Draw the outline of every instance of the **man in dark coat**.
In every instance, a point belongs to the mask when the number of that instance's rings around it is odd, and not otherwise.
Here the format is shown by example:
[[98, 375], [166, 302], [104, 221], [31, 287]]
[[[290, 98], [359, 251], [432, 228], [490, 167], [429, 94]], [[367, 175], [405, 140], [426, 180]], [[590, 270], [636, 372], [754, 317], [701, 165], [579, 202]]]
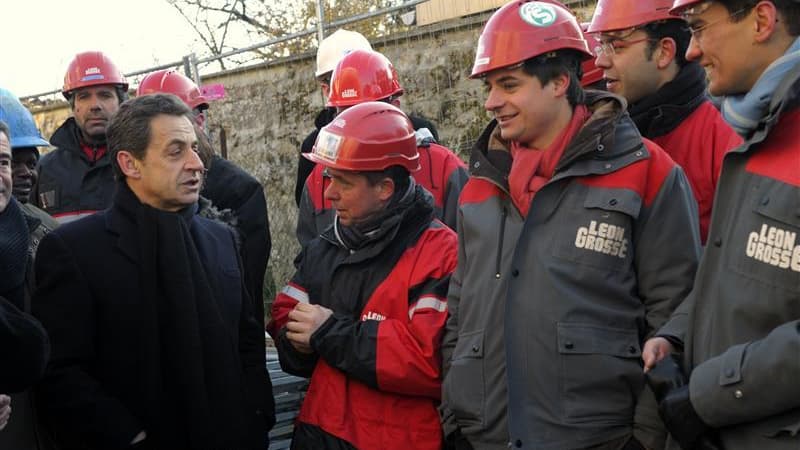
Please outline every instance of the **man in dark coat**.
[[[32, 385], [41, 375], [44, 369], [49, 348], [47, 336], [39, 323], [33, 318], [22, 311], [27, 297], [27, 268], [29, 260], [28, 251], [30, 244], [29, 228], [24, 214], [20, 206], [12, 196], [12, 158], [9, 140], [10, 131], [5, 123], [0, 120], [0, 368], [0, 431], [9, 423], [11, 411], [11, 398], [5, 394], [20, 392]], [[5, 442], [0, 434], [0, 443]]]
[[69, 103], [72, 115], [54, 132], [50, 139], [51, 144], [57, 148], [43, 156], [38, 165], [38, 182], [30, 194], [31, 202], [62, 223], [69, 222], [107, 208], [111, 202], [115, 187], [106, 140], [106, 127], [110, 118], [127, 98], [128, 83], [119, 68], [104, 54], [98, 51], [90, 51], [77, 54], [70, 63], [66, 71], [62, 93]]
[[40, 388], [40, 412], [61, 445], [67, 448], [111, 449], [136, 448], [163, 449], [265, 449], [268, 431], [274, 422], [274, 405], [265, 365], [263, 333], [253, 315], [236, 246], [235, 232], [230, 227], [195, 215], [205, 167], [196, 152], [197, 143], [189, 108], [175, 96], [158, 94], [136, 98], [122, 105], [108, 127], [109, 150], [118, 185], [111, 208], [57, 229], [41, 242], [36, 263], [37, 287], [33, 308], [54, 341], [51, 361]]
[[[253, 301], [254, 313], [263, 327], [264, 308], [263, 286], [271, 248], [271, 237], [269, 227], [267, 202], [263, 187], [257, 179], [235, 164], [216, 154], [204, 130], [204, 126], [209, 105], [208, 101], [194, 81], [173, 69], [154, 71], [143, 78], [137, 90], [137, 96], [159, 93], [175, 94], [191, 108], [199, 142], [198, 152], [207, 170], [201, 192], [201, 197], [210, 201], [211, 209], [201, 204], [201, 215], [225, 221], [236, 228], [239, 232], [242, 244], [241, 248], [246, 286]], [[225, 214], [208, 213], [209, 209], [214, 210], [225, 211]]]

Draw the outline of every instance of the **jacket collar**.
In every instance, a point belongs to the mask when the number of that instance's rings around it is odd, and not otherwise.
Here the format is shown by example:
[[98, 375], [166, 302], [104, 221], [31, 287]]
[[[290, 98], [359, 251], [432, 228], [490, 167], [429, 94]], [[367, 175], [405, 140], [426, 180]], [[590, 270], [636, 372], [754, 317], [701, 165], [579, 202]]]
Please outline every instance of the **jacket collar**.
[[104, 155], [95, 162], [91, 162], [85, 153], [82, 149], [82, 140], [80, 136], [80, 131], [74, 117], [70, 117], [54, 132], [50, 139], [50, 143], [54, 146], [58, 148], [71, 153], [85, 161], [86, 163], [97, 167], [110, 165], [110, 157], [107, 150]]
[[[642, 142], [641, 136], [626, 111], [626, 101], [621, 97], [603, 91], [586, 91], [586, 104], [592, 115], [568, 145], [557, 165], [555, 174], [552, 181], [569, 176], [578, 176], [609, 173], [640, 160], [646, 159], [649, 155]], [[473, 147], [470, 160], [470, 172], [473, 177], [486, 179], [508, 193], [508, 175], [511, 167], [510, 144], [502, 139], [496, 120], [492, 120], [482, 133]]]
[[794, 68], [790, 70], [780, 83], [774, 92], [769, 107], [768, 114], [761, 120], [750, 138], [741, 146], [731, 152], [744, 153], [749, 151], [752, 146], [761, 143], [768, 137], [771, 130], [779, 121], [782, 115], [788, 111], [800, 108], [800, 64], [796, 64]]
[[[116, 189], [111, 207], [103, 212], [106, 230], [117, 237], [117, 248], [125, 255], [134, 262], [139, 260], [140, 251], [139, 230], [137, 219], [136, 209], [140, 202], [124, 181], [117, 181]], [[179, 212], [187, 221], [192, 222], [198, 211], [198, 206], [195, 204]]]
[[666, 83], [656, 92], [629, 106], [629, 114], [642, 135], [651, 139], [668, 134], [676, 128], [707, 99], [706, 90], [705, 74], [701, 66], [695, 62], [688, 62], [678, 73], [673, 80]]

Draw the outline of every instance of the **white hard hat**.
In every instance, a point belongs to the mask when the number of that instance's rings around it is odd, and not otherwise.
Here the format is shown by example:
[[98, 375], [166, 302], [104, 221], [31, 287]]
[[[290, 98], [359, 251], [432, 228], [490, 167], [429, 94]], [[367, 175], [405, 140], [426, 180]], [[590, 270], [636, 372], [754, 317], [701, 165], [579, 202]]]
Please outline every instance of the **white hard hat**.
[[333, 71], [342, 57], [353, 50], [373, 50], [367, 39], [360, 33], [343, 29], [340, 29], [329, 36], [322, 40], [317, 51], [316, 68], [315, 76], [318, 77], [328, 72]]

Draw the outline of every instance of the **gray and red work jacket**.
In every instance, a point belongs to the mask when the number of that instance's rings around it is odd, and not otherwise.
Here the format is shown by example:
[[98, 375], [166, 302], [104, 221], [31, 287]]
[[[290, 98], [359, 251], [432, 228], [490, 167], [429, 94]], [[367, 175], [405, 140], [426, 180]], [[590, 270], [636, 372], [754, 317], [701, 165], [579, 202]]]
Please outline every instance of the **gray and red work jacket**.
[[442, 410], [446, 434], [458, 427], [475, 448], [488, 449], [514, 448], [547, 449], [584, 448], [631, 435], [640, 417], [637, 410], [644, 383], [640, 350], [645, 339], [661, 326], [689, 292], [698, 262], [700, 247], [697, 207], [684, 173], [659, 146], [642, 138], [625, 112], [623, 100], [609, 93], [587, 93], [587, 105], [592, 115], [568, 143], [552, 177], [536, 194], [524, 219], [510, 199], [507, 178], [512, 161], [507, 149], [495, 139], [493, 122], [479, 139], [470, 160], [471, 176], [460, 197], [458, 222], [459, 263], [451, 281], [448, 299], [450, 312], [443, 345], [444, 371]]
[[[288, 285], [278, 294], [272, 307], [272, 319], [267, 328], [274, 339], [284, 372], [312, 378], [298, 420], [294, 445], [300, 448], [344, 448], [403, 450], [439, 450], [442, 441], [441, 428], [437, 408], [441, 392], [441, 339], [447, 315], [446, 297], [450, 276], [456, 265], [456, 234], [433, 216], [432, 198], [423, 188], [415, 186], [415, 204], [402, 212], [400, 220], [389, 220], [367, 245], [354, 250], [346, 247], [337, 237], [336, 227], [331, 226], [305, 246], [296, 260], [297, 270]], [[285, 337], [289, 314], [298, 302], [318, 304], [333, 310], [333, 314], [311, 337], [312, 355], [299, 353]], [[315, 436], [316, 443], [298, 439], [298, 434]]]
[[723, 448], [733, 450], [800, 449], [800, 130], [800, 63], [787, 73], [774, 92], [768, 112], [745, 142], [725, 156], [713, 212], [708, 242], [692, 293], [658, 334], [679, 338], [684, 341], [685, 368], [691, 372], [689, 387], [692, 405], [705, 423], [715, 428]]

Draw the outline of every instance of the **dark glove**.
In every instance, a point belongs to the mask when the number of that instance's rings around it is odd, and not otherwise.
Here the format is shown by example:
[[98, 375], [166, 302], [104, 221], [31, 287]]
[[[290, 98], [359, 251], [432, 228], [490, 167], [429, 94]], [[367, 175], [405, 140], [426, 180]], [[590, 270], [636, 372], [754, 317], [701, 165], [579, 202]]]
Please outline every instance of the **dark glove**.
[[682, 387], [688, 384], [688, 377], [684, 374], [679, 356], [675, 354], [671, 354], [657, 363], [652, 369], [645, 374], [646, 380], [653, 392], [658, 403], [662, 401], [669, 391]]
[[669, 432], [678, 442], [683, 450], [688, 450], [695, 449], [703, 436], [710, 428], [702, 420], [698, 415], [693, 406], [690, 399], [689, 387], [688, 384], [681, 387], [669, 391], [659, 403], [659, 414]]
[[645, 374], [646, 379], [654, 394], [659, 404], [659, 414], [669, 432], [685, 450], [695, 449], [703, 436], [710, 429], [698, 415], [691, 403], [689, 391], [689, 380], [682, 370], [680, 357], [674, 354], [663, 359], [652, 369]]
[[469, 442], [462, 434], [459, 427], [456, 430], [452, 432], [444, 438], [444, 442], [442, 448], [445, 450], [473, 450], [472, 446]]

